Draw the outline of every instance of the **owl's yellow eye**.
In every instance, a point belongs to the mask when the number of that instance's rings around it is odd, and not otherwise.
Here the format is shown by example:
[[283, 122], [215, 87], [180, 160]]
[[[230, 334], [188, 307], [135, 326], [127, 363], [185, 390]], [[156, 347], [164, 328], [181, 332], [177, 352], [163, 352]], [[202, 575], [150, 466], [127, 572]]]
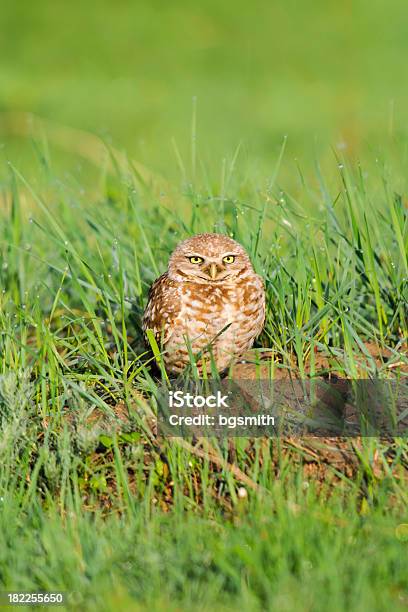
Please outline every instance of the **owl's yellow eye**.
[[223, 263], [227, 264], [231, 264], [232, 263], [235, 261], [235, 256], [231, 255], [227, 256], [226, 255], [223, 259]]
[[202, 258], [198, 256], [191, 256], [193, 257], [189, 257], [189, 261], [193, 264], [199, 264], [203, 262], [203, 258]]

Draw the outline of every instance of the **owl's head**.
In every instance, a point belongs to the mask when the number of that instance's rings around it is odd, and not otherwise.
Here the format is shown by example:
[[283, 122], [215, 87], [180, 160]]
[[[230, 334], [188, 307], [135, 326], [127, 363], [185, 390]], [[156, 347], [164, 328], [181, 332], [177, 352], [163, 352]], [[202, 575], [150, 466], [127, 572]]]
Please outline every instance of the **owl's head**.
[[252, 265], [244, 248], [234, 240], [226, 235], [209, 233], [194, 236], [180, 243], [173, 252], [169, 261], [168, 274], [170, 278], [180, 281], [192, 281], [200, 283], [219, 283], [224, 282], [229, 283], [241, 278], [247, 272], [253, 272]]

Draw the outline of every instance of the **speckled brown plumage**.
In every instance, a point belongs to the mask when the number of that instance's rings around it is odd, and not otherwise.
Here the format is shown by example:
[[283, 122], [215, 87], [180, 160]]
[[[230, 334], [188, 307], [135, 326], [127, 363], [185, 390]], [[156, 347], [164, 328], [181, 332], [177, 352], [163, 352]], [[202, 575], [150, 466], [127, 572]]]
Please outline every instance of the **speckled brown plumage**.
[[190, 361], [189, 346], [195, 356], [201, 355], [198, 366], [201, 372], [204, 358], [209, 371], [211, 358], [208, 347], [210, 347], [218, 370], [223, 370], [250, 348], [263, 327], [265, 315], [265, 303], [264, 284], [262, 278], [255, 273], [245, 249], [233, 239], [221, 234], [200, 234], [181, 242], [172, 254], [167, 271], [155, 281], [150, 290], [143, 320], [143, 328], [153, 330], [157, 341], [163, 352], [163, 358], [168, 370], [173, 373], [180, 373]]

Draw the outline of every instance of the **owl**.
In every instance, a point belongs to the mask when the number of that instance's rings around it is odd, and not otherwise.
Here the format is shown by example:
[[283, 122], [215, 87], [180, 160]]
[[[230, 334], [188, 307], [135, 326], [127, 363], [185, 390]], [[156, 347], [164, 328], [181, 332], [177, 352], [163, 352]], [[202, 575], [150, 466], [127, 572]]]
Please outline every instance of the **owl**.
[[263, 328], [265, 316], [265, 295], [263, 279], [255, 273], [245, 249], [233, 239], [223, 234], [207, 233], [193, 236], [180, 243], [171, 255], [167, 271], [154, 282], [149, 292], [148, 300], [143, 319], [143, 330], [151, 329], [162, 352], [162, 356], [168, 372], [178, 375], [190, 362], [193, 355], [200, 373], [206, 368], [210, 373], [212, 362], [221, 372], [238, 359], [249, 349]]

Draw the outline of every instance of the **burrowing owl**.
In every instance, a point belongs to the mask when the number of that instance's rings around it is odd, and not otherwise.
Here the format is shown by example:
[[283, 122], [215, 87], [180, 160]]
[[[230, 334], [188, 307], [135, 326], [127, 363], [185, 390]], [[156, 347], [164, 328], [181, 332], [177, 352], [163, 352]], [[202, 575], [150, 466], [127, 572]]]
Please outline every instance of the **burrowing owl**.
[[194, 236], [180, 243], [171, 256], [167, 271], [155, 281], [150, 290], [143, 320], [143, 330], [152, 329], [163, 352], [163, 358], [169, 372], [180, 373], [189, 362], [191, 352], [197, 359], [198, 369], [202, 371], [203, 359], [209, 369], [212, 358], [221, 372], [252, 346], [254, 340], [262, 331], [265, 315], [265, 296], [263, 279], [255, 273], [245, 249], [239, 243], [224, 235], [207, 233]]

